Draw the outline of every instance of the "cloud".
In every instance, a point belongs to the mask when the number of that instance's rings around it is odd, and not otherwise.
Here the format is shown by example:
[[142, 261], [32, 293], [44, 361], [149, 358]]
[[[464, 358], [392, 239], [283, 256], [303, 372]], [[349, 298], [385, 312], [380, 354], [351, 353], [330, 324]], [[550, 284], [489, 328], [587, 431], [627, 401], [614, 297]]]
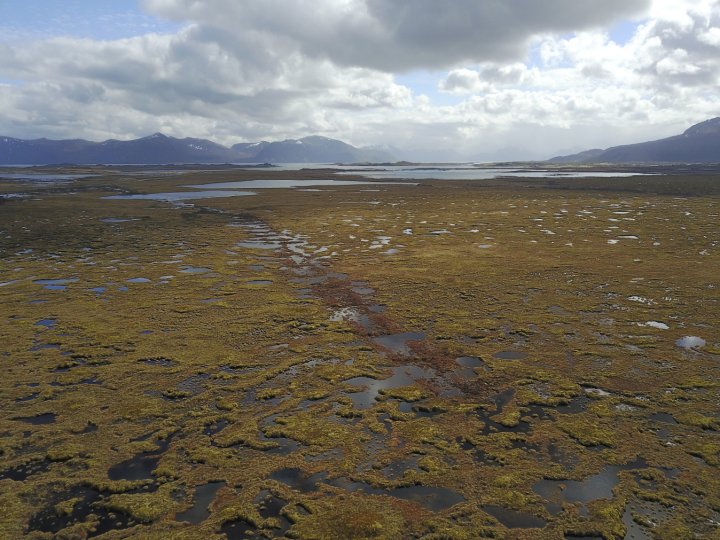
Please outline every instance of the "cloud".
[[[131, 118], [145, 118], [141, 125], [155, 124], [154, 130], [163, 129], [179, 134], [182, 117], [198, 117], [197, 130], [203, 135], [227, 140], [228, 131], [252, 133], [252, 126], [265, 126], [263, 135], [332, 130], [333, 119], [344, 111], [356, 111], [371, 108], [403, 108], [413, 104], [410, 89], [395, 83], [393, 77], [363, 68], [347, 68], [339, 70], [327, 60], [308, 59], [297, 52], [281, 54], [271, 49], [263, 49], [253, 57], [241, 51], [229, 51], [226, 40], [235, 41], [233, 37], [220, 33], [208, 33], [207, 29], [192, 26], [173, 36], [152, 34], [141, 37], [107, 42], [61, 38], [38, 42], [22, 48], [3, 47], [0, 68], [6, 76], [25, 81], [22, 87], [4, 89], [15, 107], [25, 111], [36, 105], [34, 96], [44, 94], [49, 103], [34, 110], [47, 112], [45, 126], [62, 120], [61, 110], [69, 109], [89, 122], [94, 109], [111, 108], [113, 115], [122, 110]], [[118, 134], [117, 126], [105, 123], [93, 128], [96, 133]], [[120, 133], [133, 136], [138, 130]], [[214, 131], [224, 125], [220, 134]]]
[[537, 70], [531, 69], [521, 62], [506, 65], [486, 64], [479, 69], [458, 68], [450, 71], [445, 79], [440, 82], [439, 87], [443, 91], [460, 94], [465, 93], [475, 93], [486, 92], [498, 87], [511, 87], [523, 85], [530, 85], [537, 79]]
[[[175, 19], [183, 28], [171, 34], [150, 33], [126, 39], [102, 40], [68, 37], [29, 41], [22, 46], [0, 42], [0, 134], [31, 137], [131, 138], [162, 130], [170, 135], [205, 137], [224, 143], [320, 134], [360, 144], [388, 143], [406, 149], [410, 159], [468, 159], [548, 156], [563, 149], [580, 149], [642, 140], [677, 133], [693, 122], [720, 114], [720, 7], [715, 0], [592, 1], [586, 0], [457, 0], [449, 3], [438, 0], [253, 0], [235, 1], [147, 0], [144, 4], [155, 16]], [[632, 38], [614, 43], [606, 24], [645, 10]], [[437, 83], [422, 90], [400, 83], [398, 74], [417, 69]], [[534, 154], [511, 151], [507, 148], [532, 148]]]
[[599, 26], [646, 11], [650, 0], [606, 0], [601, 3], [594, 0], [482, 0], [411, 0], [315, 0], [311, 3], [301, 0], [216, 0], [210, 3], [191, 0], [145, 0], [144, 5], [157, 15], [191, 22], [206, 28], [221, 29], [251, 40], [259, 47], [270, 47], [276, 50], [298, 50], [310, 58], [328, 59], [336, 65], [363, 67], [394, 73], [418, 69], [442, 69], [466, 62], [503, 61], [520, 59], [524, 56], [528, 40], [537, 34], [575, 31]]
[[[720, 6], [714, 2], [687, 2], [680, 11], [677, 2], [654, 9], [657, 17], [640, 23], [632, 39], [621, 45], [614, 42], [605, 31], [578, 32], [566, 37], [551, 35], [538, 37], [533, 44], [538, 62], [533, 66], [515, 63], [488, 63], [451, 70], [439, 83], [439, 90], [467, 97], [454, 109], [462, 112], [467, 119], [475, 118], [496, 141], [508, 132], [535, 148], [548, 148], [548, 139], [559, 149], [563, 143], [572, 150], [653, 139], [678, 133], [693, 123], [720, 114], [720, 98], [716, 90], [720, 81], [720, 43], [712, 37], [720, 34]], [[546, 135], [535, 141], [525, 135], [540, 125]]]

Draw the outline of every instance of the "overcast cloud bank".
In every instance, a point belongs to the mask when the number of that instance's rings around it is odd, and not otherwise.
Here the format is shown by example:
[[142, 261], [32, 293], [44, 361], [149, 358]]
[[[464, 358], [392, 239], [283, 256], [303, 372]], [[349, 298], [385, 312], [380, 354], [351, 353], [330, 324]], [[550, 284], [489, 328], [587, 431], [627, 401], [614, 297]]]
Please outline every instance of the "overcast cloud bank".
[[[158, 131], [176, 136], [209, 138], [227, 144], [253, 140], [293, 138], [316, 134], [342, 139], [356, 145], [393, 144], [413, 159], [493, 159], [545, 157], [569, 151], [649, 139], [676, 133], [698, 121], [720, 115], [720, 4], [710, 0], [604, 0], [515, 0], [459, 0], [451, 3], [435, 0], [259, 0], [199, 2], [192, 0], [147, 0], [142, 4], [149, 14], [179, 23], [182, 29], [172, 34], [148, 34], [127, 39], [101, 41], [70, 36], [0, 43], [0, 134], [21, 137], [134, 138]], [[611, 29], [619, 22], [636, 21], [627, 39], [613, 39]], [[409, 83], [416, 74], [435, 79], [436, 88], [422, 90]]]

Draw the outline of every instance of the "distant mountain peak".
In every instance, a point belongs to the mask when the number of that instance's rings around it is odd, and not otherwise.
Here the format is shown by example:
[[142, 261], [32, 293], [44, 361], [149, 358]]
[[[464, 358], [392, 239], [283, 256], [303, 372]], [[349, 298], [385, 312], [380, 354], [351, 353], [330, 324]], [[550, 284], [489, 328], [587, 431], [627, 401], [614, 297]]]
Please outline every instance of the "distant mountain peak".
[[312, 141], [319, 142], [326, 141], [337, 142], [341, 142], [334, 139], [332, 139], [328, 137], [317, 135], [313, 135], [309, 136], [305, 136], [298, 140], [305, 142], [314, 142]]
[[720, 117], [716, 117], [697, 124], [687, 129], [684, 133], [684, 135], [689, 136], [694, 136], [712, 134], [720, 134]]
[[697, 124], [687, 129], [683, 134], [647, 142], [612, 147], [604, 150], [593, 150], [567, 156], [554, 157], [549, 162], [557, 163], [720, 163], [720, 117], [716, 117]]
[[0, 165], [39, 165], [63, 163], [88, 164], [135, 164], [248, 163], [257, 162], [266, 163], [319, 163], [377, 161], [390, 161], [394, 159], [387, 151], [359, 149], [341, 141], [320, 136], [313, 136], [276, 142], [240, 143], [228, 148], [209, 140], [188, 137], [180, 139], [158, 132], [142, 138], [123, 141], [110, 139], [102, 142], [95, 142], [83, 140], [51, 140], [45, 139], [25, 140], [0, 137]]

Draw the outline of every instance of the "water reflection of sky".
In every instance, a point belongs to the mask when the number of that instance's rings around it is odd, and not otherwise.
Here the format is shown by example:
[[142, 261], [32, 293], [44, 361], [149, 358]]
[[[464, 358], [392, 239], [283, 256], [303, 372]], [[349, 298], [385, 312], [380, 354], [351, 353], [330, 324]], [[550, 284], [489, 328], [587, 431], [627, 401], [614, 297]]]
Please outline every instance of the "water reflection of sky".
[[434, 168], [409, 168], [393, 167], [382, 170], [370, 169], [364, 170], [360, 168], [356, 170], [338, 172], [339, 175], [354, 175], [359, 174], [372, 179], [419, 179], [462, 180], [484, 180], [505, 177], [532, 178], [606, 178], [639, 176], [639, 173], [604, 172], [588, 171], [562, 171], [564, 172], [542, 170], [496, 169], [486, 169], [462, 167]]
[[271, 180], [253, 180], [192, 185], [186, 186], [189, 187], [203, 189], [230, 189], [234, 188], [253, 189], [281, 189], [301, 187], [322, 186], [345, 186], [368, 185], [377, 185], [379, 182], [371, 182], [347, 180], [319, 179], [301, 180], [303, 179], [273, 179]]
[[20, 173], [0, 173], [0, 180], [16, 180], [34, 182], [66, 182], [84, 178], [94, 177], [98, 175], [86, 174], [48, 174], [26, 173], [28, 174]]
[[255, 195], [255, 192], [237, 191], [209, 190], [211, 191], [203, 191], [171, 192], [165, 193], [143, 194], [119, 195], [104, 197], [104, 199], [121, 200], [149, 200], [173, 202], [179, 201], [200, 199], [213, 198], [220, 198], [238, 196], [244, 196]]

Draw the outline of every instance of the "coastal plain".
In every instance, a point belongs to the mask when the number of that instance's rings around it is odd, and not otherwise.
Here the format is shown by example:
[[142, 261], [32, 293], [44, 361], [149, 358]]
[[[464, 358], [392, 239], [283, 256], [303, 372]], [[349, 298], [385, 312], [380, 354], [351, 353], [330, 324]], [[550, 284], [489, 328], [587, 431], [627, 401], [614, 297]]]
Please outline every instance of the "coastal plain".
[[[720, 537], [720, 183], [716, 174], [667, 174], [618, 178], [502, 178], [479, 180], [368, 181], [360, 171], [309, 170], [94, 167], [43, 171], [83, 176], [59, 181], [0, 180], [0, 359], [3, 375], [0, 385], [0, 536], [7, 538], [352, 538], [683, 539]], [[293, 188], [242, 188], [243, 181], [293, 180]], [[227, 196], [208, 198], [198, 196], [227, 181]]]

